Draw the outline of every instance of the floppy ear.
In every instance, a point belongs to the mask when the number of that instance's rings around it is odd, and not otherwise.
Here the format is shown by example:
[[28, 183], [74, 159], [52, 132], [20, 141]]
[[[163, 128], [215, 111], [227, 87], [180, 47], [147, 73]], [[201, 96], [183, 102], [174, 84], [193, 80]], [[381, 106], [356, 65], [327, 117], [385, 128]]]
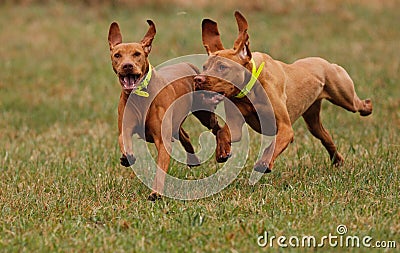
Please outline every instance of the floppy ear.
[[239, 33], [238, 37], [234, 43], [234, 45], [233, 49], [237, 50], [236, 51], [236, 54], [243, 60], [247, 62], [251, 60], [252, 57], [251, 52], [249, 46], [249, 36], [247, 32], [248, 27], [248, 23], [244, 17], [240, 12], [236, 11], [235, 13], [235, 17], [237, 22]]
[[111, 51], [113, 47], [121, 43], [122, 43], [122, 37], [119, 26], [117, 22], [114, 22], [110, 25], [108, 37], [109, 46]]
[[223, 50], [224, 48], [221, 41], [220, 36], [216, 22], [209, 19], [203, 19], [202, 24], [202, 39], [204, 47], [205, 47], [208, 54], [212, 53], [216, 51]]
[[150, 53], [152, 45], [152, 42], [156, 34], [156, 30], [154, 22], [151, 20], [147, 20], [147, 22], [149, 25], [150, 26], [146, 34], [142, 40], [141, 41], [142, 46], [145, 53], [147, 55]]

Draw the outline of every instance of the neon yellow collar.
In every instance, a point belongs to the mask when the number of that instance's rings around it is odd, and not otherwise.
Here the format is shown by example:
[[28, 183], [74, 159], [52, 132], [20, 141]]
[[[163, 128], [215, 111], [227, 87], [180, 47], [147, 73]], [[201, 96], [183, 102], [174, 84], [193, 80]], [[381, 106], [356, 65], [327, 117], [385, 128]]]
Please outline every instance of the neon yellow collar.
[[254, 60], [252, 57], [251, 61], [252, 65], [252, 75], [250, 80], [245, 86], [235, 97], [238, 98], [242, 98], [244, 97], [250, 92], [258, 78], [265, 64], [263, 61], [257, 70], [256, 65]]
[[144, 97], [149, 97], [149, 93], [145, 91], [142, 90], [145, 89], [146, 89], [149, 84], [150, 80], [152, 76], [152, 67], [150, 63], [149, 65], [149, 69], [145, 77], [138, 87], [134, 92], [136, 95]]

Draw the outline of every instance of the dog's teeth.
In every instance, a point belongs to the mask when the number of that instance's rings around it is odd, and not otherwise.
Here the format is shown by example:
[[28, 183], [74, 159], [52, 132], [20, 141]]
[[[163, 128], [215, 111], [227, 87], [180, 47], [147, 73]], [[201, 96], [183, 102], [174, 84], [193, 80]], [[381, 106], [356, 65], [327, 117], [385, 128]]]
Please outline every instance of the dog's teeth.
[[128, 86], [129, 84], [129, 77], [127, 76], [125, 77], [124, 78], [124, 84], [125, 82]]
[[135, 78], [133, 77], [130, 78], [130, 83], [129, 84], [130, 86], [134, 86], [135, 84]]

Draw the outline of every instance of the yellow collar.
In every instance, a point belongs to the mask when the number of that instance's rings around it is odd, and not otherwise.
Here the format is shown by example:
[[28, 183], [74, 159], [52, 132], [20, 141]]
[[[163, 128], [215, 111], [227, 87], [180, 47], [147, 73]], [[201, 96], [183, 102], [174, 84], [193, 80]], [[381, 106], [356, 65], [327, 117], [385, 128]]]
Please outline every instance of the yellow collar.
[[245, 86], [235, 97], [238, 98], [242, 98], [244, 97], [250, 92], [258, 78], [265, 64], [263, 61], [257, 70], [256, 65], [254, 60], [252, 57], [251, 61], [252, 65], [252, 75], [250, 80]]
[[149, 65], [149, 69], [145, 77], [138, 87], [134, 92], [136, 95], [144, 97], [149, 97], [149, 93], [145, 91], [142, 90], [145, 89], [146, 89], [149, 84], [150, 80], [152, 76], [152, 67], [150, 63]]

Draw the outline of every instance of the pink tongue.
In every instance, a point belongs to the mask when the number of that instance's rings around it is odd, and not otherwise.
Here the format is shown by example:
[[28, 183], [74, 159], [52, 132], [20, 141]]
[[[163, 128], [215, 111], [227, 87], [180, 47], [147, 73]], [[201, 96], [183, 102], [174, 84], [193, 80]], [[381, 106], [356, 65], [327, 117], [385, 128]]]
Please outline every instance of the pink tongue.
[[123, 82], [124, 80], [124, 84], [126, 88], [134, 88], [135, 86], [135, 79], [132, 77], [126, 76], [125, 78], [124, 76]]

